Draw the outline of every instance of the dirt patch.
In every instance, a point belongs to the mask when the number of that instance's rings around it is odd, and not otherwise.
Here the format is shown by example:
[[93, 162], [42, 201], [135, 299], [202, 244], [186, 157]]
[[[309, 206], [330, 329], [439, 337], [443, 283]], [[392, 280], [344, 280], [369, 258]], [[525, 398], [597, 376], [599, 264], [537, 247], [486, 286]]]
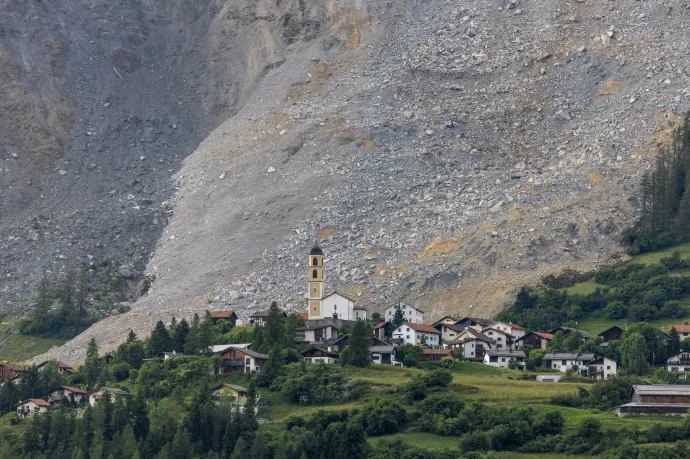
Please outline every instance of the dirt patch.
[[610, 80], [609, 81], [605, 81], [601, 83], [597, 86], [597, 96], [603, 97], [604, 96], [609, 96], [617, 94], [623, 85], [622, 81]]

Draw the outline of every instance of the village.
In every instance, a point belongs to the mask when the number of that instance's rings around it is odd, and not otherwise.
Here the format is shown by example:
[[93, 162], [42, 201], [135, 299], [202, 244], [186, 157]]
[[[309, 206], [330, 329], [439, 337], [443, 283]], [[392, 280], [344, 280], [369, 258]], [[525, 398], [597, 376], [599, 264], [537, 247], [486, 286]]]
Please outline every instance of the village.
[[[430, 362], [452, 362], [457, 360], [504, 369], [535, 372], [535, 381], [554, 384], [560, 381], [606, 380], [618, 374], [619, 363], [604, 355], [604, 350], [620, 339], [625, 330], [618, 326], [612, 326], [594, 336], [586, 330], [560, 326], [552, 330], [527, 330], [518, 324], [477, 317], [458, 317], [447, 315], [431, 322], [427, 321], [427, 312], [417, 307], [400, 302], [368, 315], [368, 310], [356, 306], [355, 301], [335, 291], [326, 293], [324, 253], [317, 245], [310, 252], [308, 258], [306, 311], [300, 314], [302, 324], [294, 330], [294, 341], [300, 345], [300, 359], [307, 364], [336, 365], [353, 339], [348, 332], [357, 323], [366, 323], [372, 331], [366, 343], [371, 364], [410, 367]], [[629, 403], [614, 407], [619, 416], [647, 414], [672, 414], [685, 415], [690, 407], [690, 386], [675, 385], [634, 385]], [[18, 416], [27, 417], [43, 413], [61, 404], [94, 406], [104, 399], [131, 398], [128, 391], [113, 387], [101, 387], [90, 392], [80, 387], [59, 385], [43, 396], [18, 401], [15, 407]], [[217, 363], [213, 371], [217, 375], [248, 375], [262, 372], [269, 360], [269, 355], [253, 350], [252, 343], [214, 344], [203, 350], [204, 355], [215, 357]], [[0, 365], [0, 384], [20, 384], [25, 374], [40, 372], [48, 365], [54, 366], [61, 375], [68, 376], [75, 374], [76, 368], [61, 362], [43, 362], [34, 368], [3, 361]], [[247, 402], [249, 390], [242, 385], [222, 383], [208, 389], [212, 396], [226, 400], [241, 410]], [[574, 340], [579, 343], [592, 342], [600, 349], [589, 352], [550, 352], [553, 341]], [[665, 366], [666, 372], [683, 375], [690, 372], [690, 352], [681, 352], [668, 358]], [[221, 324], [230, 329], [242, 325], [234, 310], [215, 310], [209, 316], [214, 324]], [[247, 317], [245, 326], [255, 329], [266, 325], [270, 311], [257, 311]], [[145, 360], [161, 363], [185, 356], [181, 349], [170, 349]], [[690, 326], [678, 324], [671, 327], [682, 339], [690, 336]], [[114, 356], [107, 354], [98, 358], [107, 362]], [[283, 318], [288, 313], [281, 311]]]

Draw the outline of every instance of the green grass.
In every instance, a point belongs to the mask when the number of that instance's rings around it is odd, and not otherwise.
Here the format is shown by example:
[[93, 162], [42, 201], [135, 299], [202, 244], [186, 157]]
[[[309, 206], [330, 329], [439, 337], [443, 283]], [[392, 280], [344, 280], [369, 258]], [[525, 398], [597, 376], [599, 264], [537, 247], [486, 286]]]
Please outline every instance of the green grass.
[[659, 263], [660, 259], [665, 257], [669, 257], [676, 251], [680, 252], [681, 258], [684, 259], [690, 256], [690, 243], [685, 243], [676, 246], [661, 250], [643, 254], [632, 257], [631, 263], [652, 264]]
[[[28, 336], [19, 334], [14, 334], [0, 350], [0, 360], [6, 360], [14, 362], [21, 362], [46, 352], [54, 346], [60, 346], [68, 340], [59, 339], [41, 338]], [[0, 324], [0, 340], [4, 340], [8, 336], [12, 329], [11, 324]]]

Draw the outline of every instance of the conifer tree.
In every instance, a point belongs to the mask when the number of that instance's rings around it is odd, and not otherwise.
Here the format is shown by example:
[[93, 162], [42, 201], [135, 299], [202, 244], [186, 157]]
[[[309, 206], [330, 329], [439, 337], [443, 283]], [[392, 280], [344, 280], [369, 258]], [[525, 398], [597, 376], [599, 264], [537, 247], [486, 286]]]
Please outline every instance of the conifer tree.
[[394, 328], [396, 328], [400, 326], [405, 320], [404, 314], [401, 307], [400, 308], [400, 304], [396, 305], [395, 310], [392, 321], [391, 321]]
[[174, 351], [180, 352], [184, 352], [185, 348], [185, 343], [187, 336], [189, 332], [189, 325], [187, 321], [183, 318], [174, 330], [172, 338], [172, 347]]
[[171, 350], [172, 342], [169, 333], [162, 320], [158, 320], [149, 340], [149, 356], [156, 356], [163, 352], [168, 352]]

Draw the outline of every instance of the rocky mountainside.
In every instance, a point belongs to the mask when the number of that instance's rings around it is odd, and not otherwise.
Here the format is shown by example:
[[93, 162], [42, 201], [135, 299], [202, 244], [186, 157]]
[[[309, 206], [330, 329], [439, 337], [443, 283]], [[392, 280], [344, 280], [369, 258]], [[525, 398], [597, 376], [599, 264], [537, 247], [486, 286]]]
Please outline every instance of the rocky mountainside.
[[[690, 22], [690, 10], [674, 1], [613, 1], [459, 0], [263, 2], [233, 10], [229, 2], [210, 2], [202, 8], [203, 24], [178, 26], [186, 34], [192, 27], [218, 49], [239, 38], [226, 21], [247, 21], [249, 30], [266, 33], [252, 41], [246, 55], [262, 60], [261, 71], [241, 79], [246, 97], [232, 100], [238, 111], [206, 137], [173, 175], [176, 192], [167, 210], [171, 214], [146, 269], [153, 286], [129, 313], [107, 319], [49, 355], [71, 363], [83, 357], [86, 342], [94, 336], [105, 350], [115, 347], [130, 329], [147, 334], [156, 320], [189, 315], [207, 308], [234, 308], [241, 318], [275, 300], [289, 310], [303, 309], [306, 252], [316, 239], [326, 251], [326, 285], [347, 294], [374, 311], [396, 300], [426, 308], [430, 319], [443, 313], [468, 313], [485, 316], [499, 311], [521, 285], [538, 284], [543, 276], [569, 268], [583, 271], [624, 258], [618, 235], [635, 219], [637, 183], [680, 114], [688, 108], [688, 39], [683, 34]], [[182, 81], [209, 97], [195, 106], [191, 97], [182, 105], [199, 126], [212, 127], [209, 105], [235, 86], [221, 81], [229, 75], [193, 70]], [[217, 68], [234, 66], [235, 54], [221, 52], [205, 58]], [[124, 197], [105, 200], [123, 215], [133, 210]], [[198, 50], [185, 55], [191, 69], [200, 58]], [[110, 124], [100, 135], [119, 137]], [[170, 70], [154, 75], [163, 80], [170, 77]], [[159, 23], [146, 22], [152, 34]], [[252, 69], [254, 60], [247, 58], [245, 69]], [[110, 74], [110, 85], [122, 84]]]

